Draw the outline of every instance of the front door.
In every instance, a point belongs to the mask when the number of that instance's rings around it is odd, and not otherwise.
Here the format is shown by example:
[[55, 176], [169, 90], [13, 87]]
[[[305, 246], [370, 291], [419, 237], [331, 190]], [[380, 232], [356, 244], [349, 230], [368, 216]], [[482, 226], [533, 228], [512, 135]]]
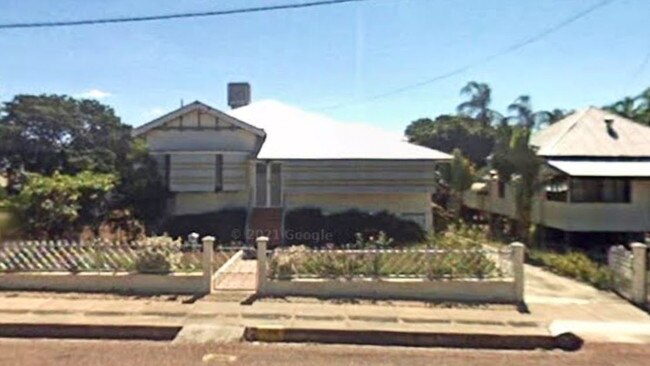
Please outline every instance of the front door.
[[282, 179], [281, 164], [271, 162], [267, 163], [261, 162], [257, 162], [255, 170], [256, 175], [255, 194], [255, 207], [282, 207]]

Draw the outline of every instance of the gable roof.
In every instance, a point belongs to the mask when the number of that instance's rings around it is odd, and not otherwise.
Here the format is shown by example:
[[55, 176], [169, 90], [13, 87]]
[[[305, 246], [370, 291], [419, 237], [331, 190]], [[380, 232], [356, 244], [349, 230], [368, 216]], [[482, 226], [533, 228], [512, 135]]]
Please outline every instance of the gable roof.
[[341, 122], [272, 100], [256, 102], [228, 112], [231, 116], [264, 129], [267, 133], [266, 139], [258, 155], [259, 159], [387, 159], [410, 160], [449, 160], [451, 156], [442, 152], [405, 142], [402, 134], [390, 132], [370, 125]]
[[136, 128], [132, 132], [133, 136], [139, 136], [148, 132], [180, 117], [181, 116], [194, 111], [199, 110], [204, 113], [210, 114], [219, 119], [222, 119], [236, 126], [261, 137], [265, 137], [265, 132], [261, 129], [247, 123], [239, 120], [210, 106], [199, 101], [194, 102], [189, 104], [164, 115]]
[[[537, 154], [546, 157], [591, 157], [608, 158], [625, 157], [629, 158], [636, 157], [650, 157], [650, 127], [638, 123], [610, 112], [593, 107], [582, 110], [574, 113], [544, 129], [533, 134], [531, 138], [531, 145], [538, 148]], [[605, 120], [607, 119], [613, 120], [610, 130]]]

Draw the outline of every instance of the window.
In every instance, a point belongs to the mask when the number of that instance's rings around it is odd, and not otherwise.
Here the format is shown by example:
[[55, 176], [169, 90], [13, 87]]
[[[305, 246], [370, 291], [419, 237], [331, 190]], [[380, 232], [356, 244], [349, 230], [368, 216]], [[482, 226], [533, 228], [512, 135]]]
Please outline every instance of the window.
[[223, 190], [223, 155], [216, 155], [215, 164], [215, 192], [218, 192]]
[[271, 164], [270, 191], [271, 189], [271, 202], [270, 202], [272, 206], [281, 206], [282, 202], [282, 191], [281, 184], [282, 186], [281, 169], [281, 164]]
[[574, 178], [571, 182], [571, 202], [588, 202], [625, 203], [630, 202], [630, 181], [627, 179], [609, 179], [587, 178]]
[[267, 174], [266, 164], [262, 163], [256, 163], [256, 206], [262, 207], [266, 206], [267, 192], [267, 187], [266, 176], [267, 178], [266, 172]]
[[505, 193], [506, 185], [504, 181], [500, 180], [497, 181], [498, 197], [501, 198], [505, 198]]
[[548, 184], [546, 186], [545, 191], [547, 200], [550, 201], [566, 202], [568, 197], [568, 180], [566, 176], [562, 176], [554, 179]]

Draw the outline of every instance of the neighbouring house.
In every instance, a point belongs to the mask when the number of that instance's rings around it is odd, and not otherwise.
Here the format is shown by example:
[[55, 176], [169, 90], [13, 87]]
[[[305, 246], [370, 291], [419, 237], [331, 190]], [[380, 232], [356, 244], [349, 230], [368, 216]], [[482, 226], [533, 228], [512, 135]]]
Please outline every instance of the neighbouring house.
[[282, 233], [283, 218], [287, 211], [296, 208], [319, 208], [328, 213], [354, 209], [369, 212], [387, 211], [416, 222], [429, 231], [432, 227], [431, 197], [435, 190], [438, 164], [450, 161], [448, 154], [405, 142], [400, 134], [391, 133], [369, 125], [344, 123], [274, 101], [261, 101], [250, 104], [250, 88], [247, 83], [229, 84], [228, 97], [232, 110], [224, 112], [197, 101], [182, 107], [135, 129], [134, 134], [146, 138], [151, 154], [156, 157], [172, 197], [169, 201], [169, 215], [182, 215], [213, 212], [227, 208], [245, 208], [248, 212], [247, 226], [249, 231], [274, 230]]
[[[650, 228], [650, 127], [594, 107], [590, 107], [572, 114], [561, 120], [533, 134], [530, 142], [544, 162], [541, 172], [543, 186], [533, 201], [532, 222], [537, 224], [546, 238], [552, 240], [571, 241], [572, 236], [588, 237], [593, 240], [616, 237], [622, 240], [640, 239]], [[476, 183], [464, 196], [464, 204], [468, 209], [476, 210], [491, 216], [511, 219], [516, 217], [514, 190], [511, 185], [499, 181], [495, 173], [482, 182]]]

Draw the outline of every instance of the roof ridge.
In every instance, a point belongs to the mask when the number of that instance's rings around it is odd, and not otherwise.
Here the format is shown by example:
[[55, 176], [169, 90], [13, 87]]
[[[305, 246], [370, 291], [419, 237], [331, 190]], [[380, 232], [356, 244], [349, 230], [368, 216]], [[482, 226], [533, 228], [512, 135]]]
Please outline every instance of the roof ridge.
[[568, 117], [574, 116], [575, 120], [561, 133], [559, 135], [552, 143], [544, 147], [544, 150], [549, 150], [559, 144], [563, 138], [567, 136], [570, 131], [577, 125], [592, 107], [591, 106], [579, 112], [576, 112], [572, 115]]

